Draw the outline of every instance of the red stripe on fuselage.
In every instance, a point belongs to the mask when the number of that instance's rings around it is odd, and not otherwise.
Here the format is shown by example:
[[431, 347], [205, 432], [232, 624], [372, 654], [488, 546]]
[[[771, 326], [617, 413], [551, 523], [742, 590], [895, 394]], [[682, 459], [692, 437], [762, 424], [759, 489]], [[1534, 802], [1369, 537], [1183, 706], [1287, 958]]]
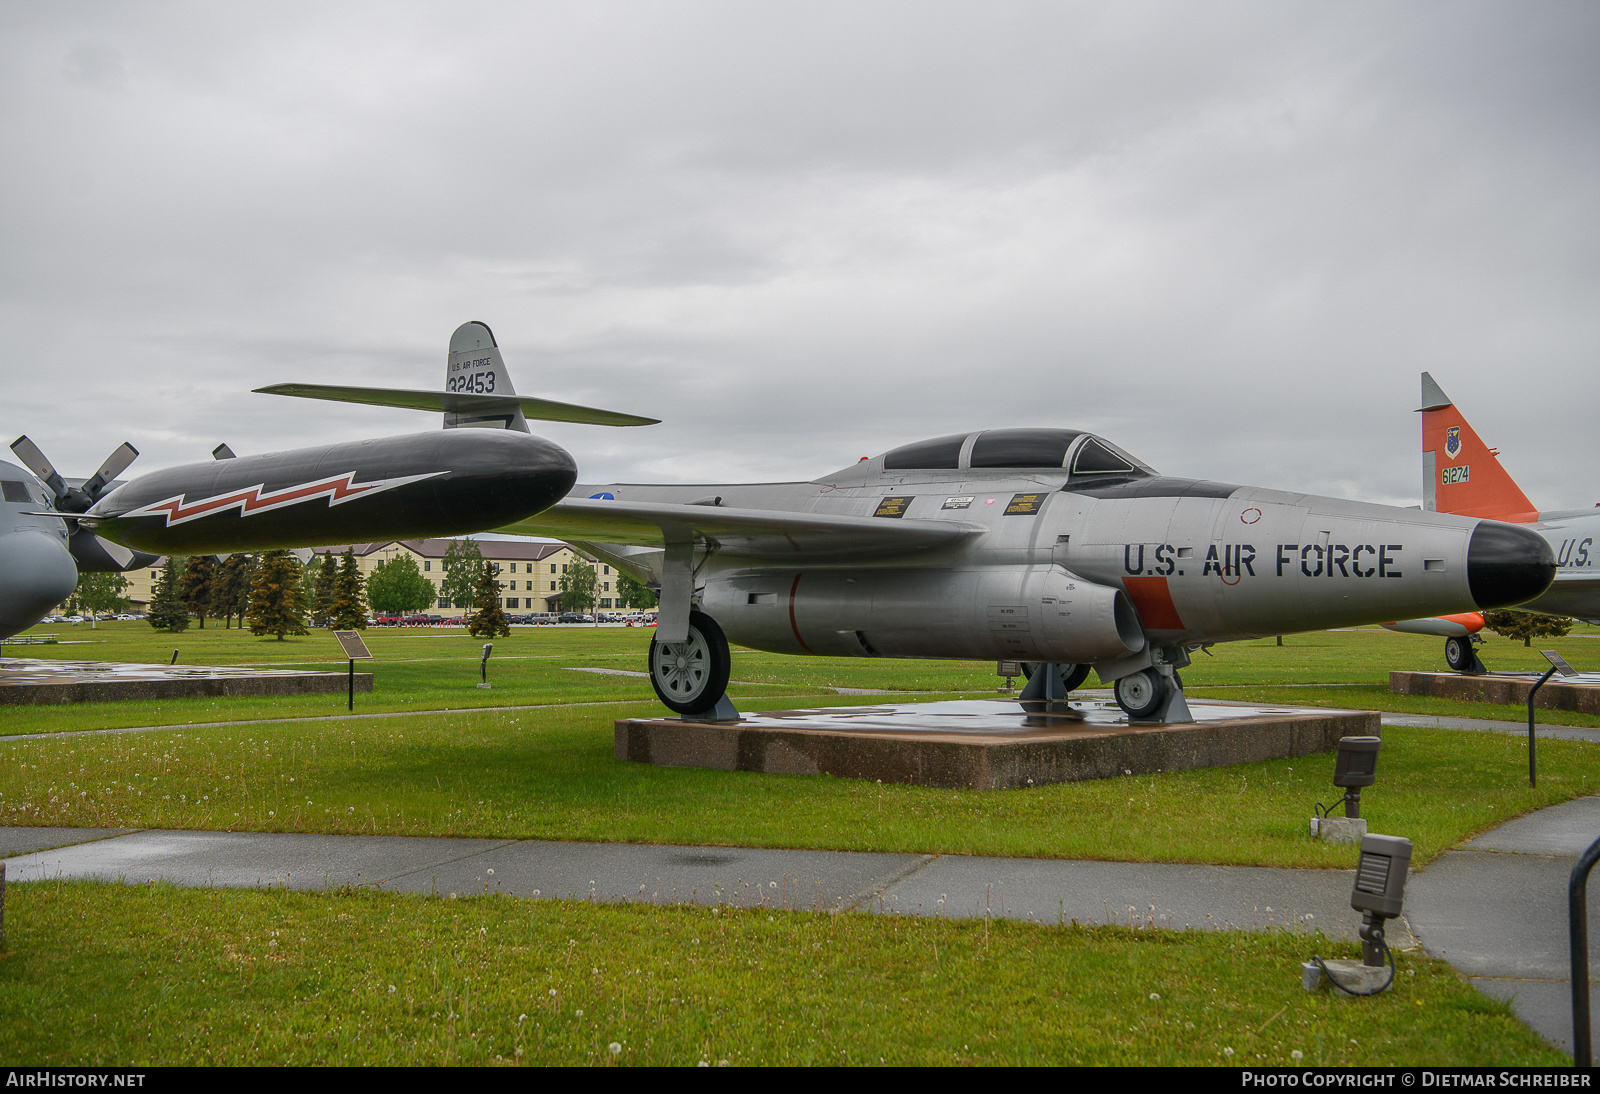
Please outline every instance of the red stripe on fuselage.
[[1125, 590], [1133, 601], [1142, 622], [1146, 628], [1157, 630], [1185, 630], [1184, 625], [1172, 599], [1167, 578], [1163, 576], [1145, 577], [1123, 577]]
[[802, 575], [797, 573], [791, 586], [788, 601], [788, 613], [792, 631], [801, 648], [808, 654], [812, 652], [801, 636], [797, 626], [795, 608], [796, 591]]

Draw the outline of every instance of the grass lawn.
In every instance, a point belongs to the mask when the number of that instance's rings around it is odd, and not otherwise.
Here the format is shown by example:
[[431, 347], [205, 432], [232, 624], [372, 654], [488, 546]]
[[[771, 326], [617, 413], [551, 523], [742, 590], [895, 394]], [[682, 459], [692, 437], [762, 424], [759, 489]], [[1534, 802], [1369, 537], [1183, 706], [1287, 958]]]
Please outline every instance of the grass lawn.
[[1298, 965], [1310, 954], [1355, 957], [1355, 946], [1302, 935], [1090, 928], [970, 921], [481, 898], [454, 900], [385, 894], [180, 890], [167, 886], [35, 883], [10, 889], [8, 948], [0, 957], [0, 1060], [31, 1065], [253, 1064], [783, 1064], [1408, 1065], [1561, 1065], [1565, 1059], [1515, 1019], [1506, 1004], [1479, 995], [1444, 963], [1403, 955], [1395, 990], [1365, 1001], [1302, 992]]
[[[1359, 1003], [1300, 992], [1299, 961], [1354, 952], [1301, 936], [1190, 933], [972, 922], [481, 899], [454, 901], [366, 893], [296, 894], [38, 883], [11, 886], [0, 974], [0, 1059], [32, 1063], [496, 1063], [587, 1063], [1262, 1063], [1559, 1063], [1562, 1058], [1444, 965], [1406, 954], [1400, 990]], [[0, 741], [0, 824], [536, 837], [1349, 868], [1350, 850], [1313, 844], [1305, 833], [1313, 802], [1333, 800], [1331, 756], [1001, 792], [935, 790], [841, 779], [656, 768], [613, 759], [613, 719], [659, 711], [646, 678], [568, 671], [575, 668], [642, 669], [649, 631], [545, 627], [496, 641], [489, 692], [475, 689], [479, 642], [449, 633], [370, 632], [378, 690], [357, 700], [358, 712], [405, 712], [389, 718], [342, 718], [343, 696], [0, 708], [0, 734], [159, 725], [156, 731]], [[1541, 741], [1539, 789], [1527, 788], [1524, 743], [1500, 734], [1391, 728], [1363, 811], [1375, 830], [1410, 836], [1420, 866], [1461, 839], [1531, 810], [1591, 792], [1596, 744]], [[1419, 701], [1384, 691], [1389, 668], [1437, 668], [1442, 641], [1364, 629], [1232, 644], [1184, 671], [1191, 694], [1406, 710]], [[884, 701], [836, 694], [835, 688], [882, 688], [938, 698], [995, 694], [992, 664], [788, 658], [738, 650], [732, 691], [748, 709]], [[86, 644], [7, 648], [8, 656], [165, 662], [176, 645], [183, 663], [344, 666], [328, 634], [281, 642], [210, 629], [169, 637], [135, 623], [57, 631]], [[1533, 667], [1539, 653], [1493, 638], [1484, 656], [1494, 668]], [[1515, 720], [1520, 709], [1422, 699], [1429, 712]], [[1551, 644], [1580, 669], [1593, 667], [1600, 645], [1584, 632]]]

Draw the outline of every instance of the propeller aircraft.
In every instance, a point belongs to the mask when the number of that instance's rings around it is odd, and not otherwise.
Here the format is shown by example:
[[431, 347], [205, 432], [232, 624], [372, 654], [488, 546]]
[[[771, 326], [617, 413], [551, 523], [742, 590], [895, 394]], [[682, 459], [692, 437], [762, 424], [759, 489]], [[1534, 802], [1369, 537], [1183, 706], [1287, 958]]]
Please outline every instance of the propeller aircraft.
[[[365, 401], [444, 411], [443, 431], [358, 441], [241, 457], [219, 444], [212, 460], [160, 470], [117, 486], [112, 481], [138, 454], [125, 443], [81, 487], [68, 484], [27, 436], [14, 442], [11, 449], [33, 474], [5, 463], [4, 510], [14, 529], [0, 540], [0, 636], [8, 637], [30, 626], [74, 590], [79, 570], [136, 568], [163, 554], [204, 554], [306, 547], [342, 542], [460, 536], [523, 519], [566, 496], [576, 477], [576, 464], [564, 448], [528, 433], [528, 418], [624, 426], [653, 424], [656, 419], [515, 395], [489, 327], [470, 321], [454, 331], [447, 356], [447, 389], [441, 392], [364, 389]], [[317, 398], [345, 390], [293, 384], [288, 394]]]

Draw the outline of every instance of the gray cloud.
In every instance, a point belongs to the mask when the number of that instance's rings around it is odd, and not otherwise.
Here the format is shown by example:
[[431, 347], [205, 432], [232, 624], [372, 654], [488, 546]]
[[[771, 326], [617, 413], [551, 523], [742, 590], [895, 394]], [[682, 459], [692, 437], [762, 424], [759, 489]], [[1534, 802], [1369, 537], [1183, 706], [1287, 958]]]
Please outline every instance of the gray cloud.
[[436, 384], [449, 331], [471, 317], [494, 327], [521, 390], [663, 417], [653, 429], [548, 428], [594, 480], [806, 478], [919, 436], [1005, 424], [1071, 424], [1099, 430], [1165, 471], [1406, 503], [1418, 498], [1417, 372], [1431, 370], [1542, 506], [1596, 501], [1582, 460], [1596, 397], [1596, 51], [1600, 20], [1591, 4], [802, 4], [790, 5], [61, 5], [0, 8], [0, 111], [15, 167], [0, 182], [0, 327], [9, 350], [0, 427], [33, 435], [70, 471], [84, 473], [125, 434], [145, 452], [144, 468], [200, 458], [222, 438], [242, 452], [434, 426], [420, 415], [279, 401], [246, 392], [279, 379]]

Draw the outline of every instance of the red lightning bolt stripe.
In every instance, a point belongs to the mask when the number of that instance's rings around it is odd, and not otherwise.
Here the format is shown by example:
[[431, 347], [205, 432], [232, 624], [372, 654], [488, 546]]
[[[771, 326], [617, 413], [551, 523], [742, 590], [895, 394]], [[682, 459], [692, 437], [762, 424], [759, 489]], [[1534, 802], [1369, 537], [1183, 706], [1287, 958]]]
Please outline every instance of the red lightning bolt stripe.
[[234, 509], [243, 517], [326, 496], [330, 506], [372, 493], [380, 492], [445, 473], [438, 472], [388, 479], [357, 485], [353, 482], [355, 471], [343, 475], [273, 492], [263, 492], [263, 484], [185, 504], [186, 496], [180, 495], [116, 515], [123, 519], [148, 516], [163, 516], [167, 527]]

